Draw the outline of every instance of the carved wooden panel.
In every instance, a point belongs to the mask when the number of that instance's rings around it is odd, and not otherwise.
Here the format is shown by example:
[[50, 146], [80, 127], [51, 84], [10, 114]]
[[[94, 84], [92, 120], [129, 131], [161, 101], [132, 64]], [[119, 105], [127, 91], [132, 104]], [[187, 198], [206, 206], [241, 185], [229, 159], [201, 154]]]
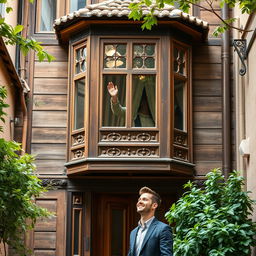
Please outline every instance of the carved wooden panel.
[[174, 146], [174, 158], [184, 161], [188, 161], [188, 148], [178, 147], [179, 146]]
[[127, 142], [131, 143], [146, 142], [158, 142], [159, 140], [159, 136], [158, 132], [154, 131], [107, 131], [101, 131], [100, 134], [100, 142], [111, 142], [109, 143], [116, 142]]
[[74, 133], [72, 136], [72, 147], [79, 145], [84, 144], [84, 131], [82, 131], [80, 132]]
[[71, 151], [71, 159], [73, 160], [77, 160], [84, 157], [84, 153], [85, 153], [84, 147], [79, 148], [73, 149]]
[[188, 145], [187, 140], [188, 137], [186, 132], [180, 130], [174, 129], [174, 144], [185, 146], [187, 146]]
[[149, 157], [158, 157], [159, 155], [159, 147], [157, 146], [132, 146], [134, 147], [121, 146], [115, 145], [117, 146], [101, 146], [99, 149], [99, 156], [102, 157]]

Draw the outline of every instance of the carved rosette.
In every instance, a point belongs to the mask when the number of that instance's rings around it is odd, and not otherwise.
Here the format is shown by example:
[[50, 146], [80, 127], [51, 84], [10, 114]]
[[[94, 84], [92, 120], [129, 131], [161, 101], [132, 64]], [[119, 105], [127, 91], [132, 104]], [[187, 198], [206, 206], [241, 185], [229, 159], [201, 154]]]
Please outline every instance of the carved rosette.
[[103, 157], [158, 157], [158, 147], [101, 147], [100, 150], [100, 156]]
[[82, 197], [81, 195], [74, 195], [73, 198], [73, 205], [82, 205], [83, 202]]
[[126, 131], [110, 132], [105, 131], [101, 132], [101, 137], [100, 141], [103, 142], [157, 142], [158, 140], [158, 132], [154, 131], [141, 132], [135, 131], [134, 132], [132, 131], [128, 132]]
[[83, 148], [79, 148], [81, 149], [72, 150], [73, 155], [73, 159], [78, 159], [84, 157], [84, 149]]
[[76, 134], [72, 136], [73, 144], [72, 142], [73, 145], [71, 146], [76, 146], [77, 145], [85, 143], [84, 142], [84, 134], [82, 133], [78, 133], [80, 134]]
[[174, 131], [174, 144], [182, 145], [183, 146], [187, 146], [187, 133], [178, 131]]
[[187, 149], [183, 149], [174, 147], [174, 158], [177, 158], [178, 159], [187, 161], [188, 159], [188, 151]]

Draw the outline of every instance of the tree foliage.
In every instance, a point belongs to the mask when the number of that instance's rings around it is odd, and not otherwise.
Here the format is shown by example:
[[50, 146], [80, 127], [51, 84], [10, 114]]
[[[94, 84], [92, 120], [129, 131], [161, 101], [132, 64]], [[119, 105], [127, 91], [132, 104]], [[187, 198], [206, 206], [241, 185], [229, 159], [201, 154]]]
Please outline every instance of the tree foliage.
[[[197, 6], [213, 14], [218, 18], [220, 22], [220, 26], [217, 27], [213, 33], [214, 36], [218, 36], [219, 34], [224, 32], [229, 29], [236, 29], [240, 31], [244, 31], [243, 29], [233, 26], [232, 23], [237, 19], [233, 18], [224, 20], [215, 9], [214, 6], [217, 3], [221, 9], [226, 3], [230, 8], [234, 8], [237, 3], [242, 13], [252, 14], [252, 13], [256, 12], [256, 1], [254, 0], [193, 0], [137, 0], [130, 4], [131, 14], [130, 12], [129, 18], [136, 20], [143, 20], [142, 29], [148, 29], [150, 30], [153, 26], [157, 24], [157, 20], [154, 14], [155, 9], [163, 9], [165, 4], [170, 5], [177, 6], [178, 4], [180, 10], [185, 11], [183, 12], [188, 12], [192, 6]], [[142, 10], [145, 6], [149, 8], [151, 12], [144, 16]]]
[[[33, 227], [37, 218], [50, 216], [50, 214], [47, 210], [36, 205], [35, 200], [41, 193], [46, 191], [42, 186], [40, 181], [34, 174], [35, 168], [33, 155], [25, 154], [21, 156], [16, 153], [22, 149], [18, 143], [11, 141], [7, 141], [0, 137], [0, 243], [2, 242], [9, 245], [23, 256], [28, 254], [23, 243], [22, 236], [26, 230]], [[0, 116], [2, 120], [5, 114], [3, 109], [9, 106], [3, 102], [6, 97], [6, 91], [2, 86], [0, 89], [0, 109], [1, 113]]]
[[248, 256], [250, 253], [250, 246], [256, 245], [256, 241], [255, 237], [256, 231], [256, 224], [250, 218], [253, 208], [254, 201], [249, 197], [248, 192], [243, 191], [244, 179], [235, 172], [230, 175], [226, 182], [219, 169], [215, 169], [207, 175], [207, 179], [204, 184], [204, 188], [200, 188], [191, 182], [188, 182], [185, 186], [188, 190], [171, 208], [165, 215], [169, 223], [174, 225], [174, 248], [175, 256], [193, 256], [197, 255], [204, 256]]
[[[14, 27], [9, 24], [5, 22], [5, 18], [0, 16], [0, 35], [4, 40], [4, 42], [8, 45], [19, 45], [22, 52], [25, 56], [29, 51], [30, 50], [34, 50], [36, 53], [39, 59], [39, 61], [44, 61], [42, 60], [46, 59], [50, 62], [55, 59], [54, 58], [54, 57], [46, 52], [41, 45], [41, 43], [32, 38], [25, 38], [21, 36], [21, 32], [23, 29], [23, 25], [19, 24]], [[6, 7], [6, 12], [9, 13], [12, 11], [12, 7]], [[5, 4], [9, 1], [7, 0], [0, 0], [0, 4]], [[31, 4], [34, 0], [30, 0]]]

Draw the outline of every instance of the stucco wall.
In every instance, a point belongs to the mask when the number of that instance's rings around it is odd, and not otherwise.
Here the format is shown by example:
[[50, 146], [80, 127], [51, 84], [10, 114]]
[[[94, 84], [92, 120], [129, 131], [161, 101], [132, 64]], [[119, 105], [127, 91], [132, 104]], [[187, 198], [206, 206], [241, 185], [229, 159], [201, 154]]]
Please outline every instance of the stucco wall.
[[[246, 180], [246, 189], [252, 192], [251, 197], [256, 200], [256, 185], [255, 181], [256, 173], [256, 134], [255, 130], [256, 110], [256, 57], [256, 39], [252, 37], [256, 26], [256, 15], [240, 15], [239, 11], [237, 8], [235, 14], [239, 19], [236, 24], [253, 31], [248, 33], [236, 34], [236, 38], [242, 38], [247, 40], [247, 46], [251, 45], [248, 54], [246, 62], [247, 68], [247, 72], [245, 76], [241, 77], [239, 74], [239, 70], [241, 61], [238, 58], [236, 53], [234, 52], [236, 81], [236, 114], [237, 122], [236, 126], [237, 130], [236, 140], [237, 144], [237, 159], [238, 164], [237, 169], [241, 170]], [[240, 144], [243, 139], [248, 140], [249, 152], [249, 156], [242, 156], [239, 147]], [[256, 208], [253, 217], [256, 222]]]
[[5, 102], [11, 106], [7, 108], [3, 110], [7, 113], [7, 116], [3, 117], [5, 118], [5, 123], [1, 122], [0, 120], [0, 125], [3, 126], [4, 132], [0, 134], [2, 135], [0, 137], [4, 137], [7, 140], [11, 140], [13, 139], [14, 127], [14, 123], [10, 121], [14, 119], [15, 108], [14, 110], [15, 102], [15, 88], [11, 81], [10, 82], [9, 76], [6, 69], [5, 70], [5, 65], [0, 57], [0, 86], [5, 86], [7, 90], [7, 98]]

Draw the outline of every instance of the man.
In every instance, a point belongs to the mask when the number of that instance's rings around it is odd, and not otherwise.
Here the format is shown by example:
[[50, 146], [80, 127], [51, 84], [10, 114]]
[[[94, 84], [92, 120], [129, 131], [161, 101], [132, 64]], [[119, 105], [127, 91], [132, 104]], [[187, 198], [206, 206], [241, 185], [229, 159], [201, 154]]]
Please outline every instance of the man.
[[173, 245], [172, 236], [172, 232], [170, 226], [164, 223], [157, 220], [154, 215], [155, 215], [156, 208], [160, 206], [161, 200], [160, 196], [154, 191], [147, 187], [140, 188], [139, 194], [140, 196], [137, 203], [137, 211], [141, 217], [138, 226], [131, 232], [130, 237], [130, 248], [127, 256], [172, 256], [173, 254], [172, 243]]

